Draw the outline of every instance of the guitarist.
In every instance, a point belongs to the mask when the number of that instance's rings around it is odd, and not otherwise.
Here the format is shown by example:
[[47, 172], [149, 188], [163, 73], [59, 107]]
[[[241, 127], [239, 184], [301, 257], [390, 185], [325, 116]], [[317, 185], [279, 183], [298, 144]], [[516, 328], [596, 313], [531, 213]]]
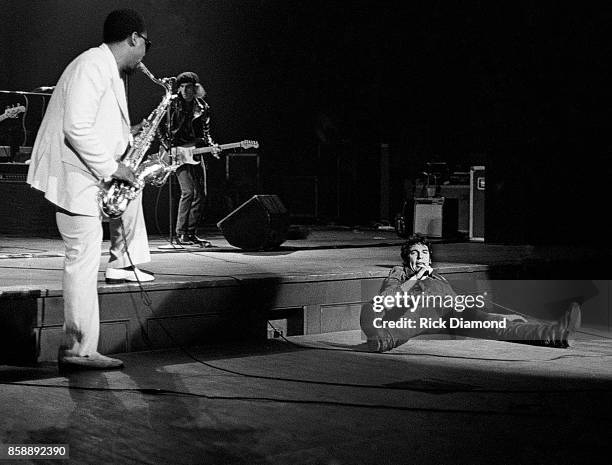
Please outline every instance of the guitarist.
[[[217, 158], [221, 150], [213, 140], [210, 133], [210, 108], [204, 99], [206, 94], [197, 74], [193, 72], [183, 72], [177, 76], [178, 95], [171, 105], [169, 139], [172, 147], [177, 147], [178, 153], [192, 150], [196, 147], [213, 146], [212, 154]], [[178, 209], [176, 229], [177, 238], [176, 243], [180, 245], [198, 245], [202, 247], [213, 247], [209, 241], [199, 238], [196, 234], [196, 229], [201, 217], [207, 191], [206, 186], [206, 163], [202, 160], [200, 164], [189, 164], [185, 163], [176, 170], [181, 193]]]

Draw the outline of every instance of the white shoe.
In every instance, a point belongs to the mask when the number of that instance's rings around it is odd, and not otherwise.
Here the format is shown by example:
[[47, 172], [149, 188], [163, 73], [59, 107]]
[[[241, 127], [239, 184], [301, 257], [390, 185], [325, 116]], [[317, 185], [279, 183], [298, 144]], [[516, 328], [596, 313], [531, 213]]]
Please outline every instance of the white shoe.
[[70, 351], [64, 351], [60, 349], [58, 355], [58, 365], [60, 372], [78, 370], [106, 370], [122, 368], [124, 363], [118, 359], [108, 357], [98, 353], [86, 356], [80, 356], [71, 354]]
[[148, 282], [152, 281], [156, 278], [153, 273], [135, 267], [132, 269], [107, 268], [105, 274], [105, 279], [107, 284], [115, 284], [129, 282]]

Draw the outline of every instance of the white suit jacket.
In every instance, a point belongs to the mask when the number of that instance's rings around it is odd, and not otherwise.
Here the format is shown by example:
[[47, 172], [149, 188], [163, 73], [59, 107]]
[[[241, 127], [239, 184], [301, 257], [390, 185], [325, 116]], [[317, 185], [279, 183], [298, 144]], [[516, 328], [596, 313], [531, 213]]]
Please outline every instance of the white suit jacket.
[[61, 76], [54, 90], [34, 144], [28, 173], [27, 182], [33, 187], [44, 192], [47, 199], [64, 210], [77, 214], [99, 217], [100, 212], [97, 200], [100, 180], [109, 178], [117, 169], [117, 161], [125, 151], [130, 140], [130, 124], [124, 84], [120, 77], [116, 60], [108, 47], [103, 44], [81, 54], [68, 65]]

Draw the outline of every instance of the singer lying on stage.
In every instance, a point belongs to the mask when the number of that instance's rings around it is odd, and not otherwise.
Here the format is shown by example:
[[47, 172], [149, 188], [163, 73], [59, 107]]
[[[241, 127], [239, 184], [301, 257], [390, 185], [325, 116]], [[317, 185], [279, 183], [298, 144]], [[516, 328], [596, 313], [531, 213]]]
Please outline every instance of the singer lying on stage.
[[503, 315], [484, 311], [485, 301], [483, 295], [458, 295], [445, 278], [433, 272], [431, 256], [431, 244], [423, 237], [416, 235], [409, 238], [401, 249], [402, 265], [394, 267], [384, 281], [379, 293], [372, 302], [363, 306], [361, 314], [361, 327], [367, 337], [369, 347], [372, 351], [383, 352], [390, 350], [421, 334], [447, 333], [484, 339], [491, 339], [561, 348], [568, 348], [581, 321], [581, 312], [579, 303], [572, 302], [558, 322], [530, 321], [518, 315]]

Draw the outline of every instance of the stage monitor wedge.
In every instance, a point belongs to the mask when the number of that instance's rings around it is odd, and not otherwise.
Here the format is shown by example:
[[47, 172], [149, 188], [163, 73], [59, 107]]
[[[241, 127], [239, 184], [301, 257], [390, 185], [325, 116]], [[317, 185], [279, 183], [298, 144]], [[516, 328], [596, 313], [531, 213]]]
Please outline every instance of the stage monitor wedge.
[[290, 222], [288, 212], [277, 195], [255, 195], [249, 199], [216, 224], [231, 245], [246, 250], [272, 250], [277, 248], [286, 240]]

